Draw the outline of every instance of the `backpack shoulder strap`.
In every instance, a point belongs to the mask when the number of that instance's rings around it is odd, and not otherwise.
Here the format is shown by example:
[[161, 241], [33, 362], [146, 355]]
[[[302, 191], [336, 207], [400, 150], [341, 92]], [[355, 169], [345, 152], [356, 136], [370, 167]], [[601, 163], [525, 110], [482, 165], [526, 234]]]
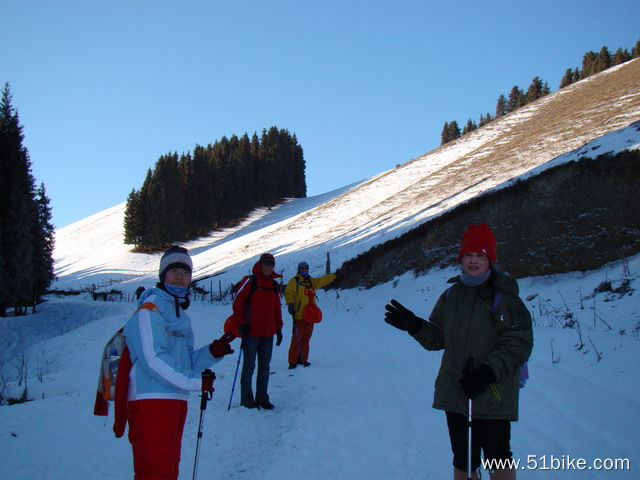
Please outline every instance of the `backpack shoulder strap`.
[[503, 295], [503, 292], [497, 289], [496, 289], [494, 293], [493, 301], [490, 310], [492, 314], [492, 315], [496, 315], [498, 313], [502, 299]]

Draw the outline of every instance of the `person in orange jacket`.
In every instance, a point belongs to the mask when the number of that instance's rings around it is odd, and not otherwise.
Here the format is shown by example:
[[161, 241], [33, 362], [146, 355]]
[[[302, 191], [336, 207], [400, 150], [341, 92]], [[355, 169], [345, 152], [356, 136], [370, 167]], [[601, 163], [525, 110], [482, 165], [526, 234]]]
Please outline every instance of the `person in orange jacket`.
[[[246, 276], [240, 283], [236, 297], [233, 304], [233, 313], [241, 318], [238, 328], [238, 332], [242, 338], [242, 348], [244, 357], [241, 378], [241, 404], [247, 408], [261, 408], [269, 410], [274, 408], [267, 393], [273, 345], [273, 335], [277, 336], [276, 346], [280, 345], [282, 341], [282, 319], [280, 295], [280, 287], [276, 279], [282, 276], [274, 272], [275, 260], [273, 255], [266, 253], [261, 256], [252, 269], [253, 275]], [[256, 381], [256, 394], [254, 399], [252, 384], [252, 379], [257, 357], [258, 369]]]
[[308, 360], [310, 339], [312, 335], [314, 324], [319, 322], [323, 316], [315, 301], [315, 290], [322, 288], [329, 284], [336, 278], [336, 274], [329, 274], [316, 278], [310, 277], [308, 262], [299, 262], [297, 273], [288, 283], [285, 289], [285, 300], [293, 320], [293, 330], [288, 359], [290, 369], [296, 368], [299, 364], [306, 367], [311, 364]]

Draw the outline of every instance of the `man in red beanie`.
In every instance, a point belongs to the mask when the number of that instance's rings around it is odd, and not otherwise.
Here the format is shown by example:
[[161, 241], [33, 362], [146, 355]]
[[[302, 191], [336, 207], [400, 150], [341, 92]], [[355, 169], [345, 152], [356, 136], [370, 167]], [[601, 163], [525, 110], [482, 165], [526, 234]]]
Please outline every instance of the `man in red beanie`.
[[[472, 401], [473, 410], [471, 452], [472, 478], [477, 479], [481, 449], [486, 461], [506, 460], [512, 457], [510, 446], [510, 422], [518, 419], [520, 367], [528, 358], [533, 346], [531, 316], [518, 295], [518, 286], [515, 280], [495, 267], [497, 256], [497, 241], [490, 227], [485, 223], [471, 226], [463, 233], [459, 257], [462, 273], [449, 281], [452, 285], [439, 298], [427, 322], [394, 300], [386, 306], [385, 321], [391, 325], [410, 334], [427, 350], [444, 350], [440, 368], [435, 384], [433, 407], [445, 411], [453, 456], [454, 480], [468, 478], [468, 417]], [[493, 471], [489, 477], [493, 480], [516, 479], [516, 470], [504, 468]]]

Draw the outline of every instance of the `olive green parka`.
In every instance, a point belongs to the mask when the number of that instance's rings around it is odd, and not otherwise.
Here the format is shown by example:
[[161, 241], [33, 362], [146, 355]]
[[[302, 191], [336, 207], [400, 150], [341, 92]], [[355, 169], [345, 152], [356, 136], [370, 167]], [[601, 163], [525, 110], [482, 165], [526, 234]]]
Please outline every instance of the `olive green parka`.
[[[473, 401], [473, 414], [476, 418], [518, 420], [519, 374], [521, 365], [528, 359], [533, 347], [533, 337], [530, 313], [518, 295], [518, 286], [516, 280], [494, 268], [490, 278], [478, 287], [466, 287], [457, 276], [448, 281], [454, 284], [440, 296], [429, 318], [413, 336], [427, 350], [444, 350], [438, 375], [436, 379], [433, 408], [468, 415], [468, 400], [459, 382], [468, 359], [473, 358], [473, 365], [475, 369], [486, 363], [495, 374], [496, 381]], [[493, 314], [491, 309], [496, 289], [503, 293], [498, 312]]]

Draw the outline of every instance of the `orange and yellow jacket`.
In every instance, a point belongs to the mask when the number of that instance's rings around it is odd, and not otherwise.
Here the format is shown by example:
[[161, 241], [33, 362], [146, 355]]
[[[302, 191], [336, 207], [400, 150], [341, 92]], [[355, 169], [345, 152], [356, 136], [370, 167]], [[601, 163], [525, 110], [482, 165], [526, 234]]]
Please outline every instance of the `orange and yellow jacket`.
[[287, 305], [293, 304], [295, 309], [295, 319], [300, 321], [303, 317], [303, 309], [311, 302], [315, 302], [315, 290], [320, 289], [331, 283], [336, 278], [336, 274], [328, 274], [318, 278], [308, 277], [306, 278], [299, 273], [290, 280], [285, 289], [285, 301]]

